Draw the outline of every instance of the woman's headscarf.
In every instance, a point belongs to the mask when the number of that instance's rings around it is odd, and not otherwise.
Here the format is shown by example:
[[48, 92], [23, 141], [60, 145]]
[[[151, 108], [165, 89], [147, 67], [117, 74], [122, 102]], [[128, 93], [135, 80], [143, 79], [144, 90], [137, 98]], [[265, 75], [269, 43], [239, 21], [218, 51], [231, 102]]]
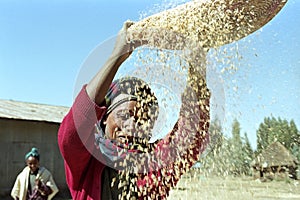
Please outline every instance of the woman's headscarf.
[[[105, 97], [106, 105], [108, 107], [107, 111], [107, 115], [114, 109], [119, 105], [127, 101], [132, 101], [132, 100], [140, 102], [144, 104], [146, 103], [149, 106], [153, 108], [154, 106], [157, 110], [158, 108], [158, 103], [157, 99], [154, 94], [151, 90], [150, 86], [144, 81], [138, 78], [134, 77], [123, 77], [125, 78], [118, 79], [112, 82], [108, 91]], [[115, 98], [121, 94], [123, 94], [123, 97], [116, 102], [112, 103]]]
[[31, 156], [36, 158], [38, 161], [40, 159], [40, 155], [37, 148], [33, 147], [30, 152], [28, 152], [25, 156], [25, 160], [27, 160], [30, 156], [31, 158]]

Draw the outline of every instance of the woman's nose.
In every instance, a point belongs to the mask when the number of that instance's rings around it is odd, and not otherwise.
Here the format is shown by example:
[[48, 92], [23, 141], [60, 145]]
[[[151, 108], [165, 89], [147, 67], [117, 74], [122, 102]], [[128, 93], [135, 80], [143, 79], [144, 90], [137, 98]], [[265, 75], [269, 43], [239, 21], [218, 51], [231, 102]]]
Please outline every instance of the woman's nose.
[[132, 117], [128, 118], [128, 119], [124, 121], [123, 126], [127, 131], [133, 131], [135, 128], [135, 122], [136, 124], [134, 117]]

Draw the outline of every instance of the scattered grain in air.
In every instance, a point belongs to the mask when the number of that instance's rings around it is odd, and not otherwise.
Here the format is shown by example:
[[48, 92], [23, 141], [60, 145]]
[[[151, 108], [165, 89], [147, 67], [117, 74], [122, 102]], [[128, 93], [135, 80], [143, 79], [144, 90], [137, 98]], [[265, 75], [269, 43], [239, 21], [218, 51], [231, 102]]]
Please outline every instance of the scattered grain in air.
[[[151, 15], [147, 18], [145, 13], [142, 19], [129, 28], [130, 39], [140, 38], [149, 40], [149, 50], [137, 49], [137, 65], [146, 66], [143, 70], [144, 75], [150, 79], [154, 79], [158, 77], [166, 82], [166, 84], [173, 85], [181, 80], [176, 77], [172, 77], [167, 73], [169, 69], [176, 70], [180, 76], [187, 76], [189, 67], [189, 62], [196, 62], [193, 60], [188, 60], [183, 55], [182, 50], [190, 50], [193, 52], [197, 51], [197, 48], [205, 51], [209, 49], [207, 54], [205, 64], [201, 65], [200, 69], [192, 67], [192, 78], [183, 80], [187, 82], [179, 83], [184, 86], [188, 83], [194, 92], [187, 95], [190, 101], [186, 109], [181, 112], [184, 116], [190, 116], [191, 122], [186, 124], [187, 133], [183, 133], [189, 143], [193, 143], [193, 138], [189, 138], [189, 131], [195, 129], [195, 124], [200, 122], [192, 118], [198, 111], [194, 109], [196, 105], [204, 113], [209, 113], [210, 108], [205, 100], [209, 97], [206, 86], [206, 81], [204, 76], [207, 69], [213, 68], [217, 68], [224, 78], [231, 79], [241, 68], [240, 64], [244, 57], [239, 53], [241, 50], [239, 45], [225, 45], [244, 37], [256, 29], [257, 20], [262, 16], [263, 11], [257, 11], [257, 5], [262, 5], [265, 10], [271, 7], [270, 1], [242, 1], [237, 4], [235, 0], [216, 0], [209, 4], [202, 4], [206, 1], [191, 1], [179, 5], [179, 1], [171, 1], [166, 7], [171, 8], [166, 10], [160, 9], [158, 15], [156, 10], [151, 10]], [[130, 174], [133, 172], [120, 172], [121, 181], [119, 182], [119, 186], [124, 188], [121, 199], [131, 199], [132, 194], [137, 194], [140, 196], [148, 196], [148, 199], [157, 199], [148, 183], [152, 181], [156, 187], [160, 182], [166, 186], [173, 185], [172, 181], [174, 178], [178, 180], [188, 169], [190, 160], [186, 160], [186, 157], [182, 157], [183, 160], [175, 160], [182, 165], [176, 165], [172, 169], [175, 173], [175, 177], [169, 177], [165, 170], [161, 170], [163, 175], [159, 181], [153, 173], [151, 179], [143, 174]], [[235, 164], [230, 158], [230, 152], [226, 151], [230, 145], [226, 143], [226, 137], [215, 135], [218, 140], [208, 151], [207, 156], [199, 158], [202, 167], [196, 172], [197, 178], [208, 176], [215, 174], [226, 176], [236, 170]], [[148, 110], [144, 106], [154, 100], [149, 96], [141, 99], [140, 106], [138, 114], [140, 123], [146, 125], [147, 123], [144, 119], [148, 117], [151, 113], [141, 113], [142, 110]], [[130, 165], [140, 168], [147, 163], [146, 159], [136, 161], [134, 157], [127, 156], [124, 162], [119, 164], [122, 166]], [[142, 179], [146, 181], [148, 187], [144, 188], [143, 187], [137, 188], [137, 181]], [[201, 125], [200, 130], [208, 127], [209, 119], [203, 119]], [[168, 103], [175, 99], [171, 98], [164, 98], [162, 106], [166, 107]], [[153, 72], [153, 68], [149, 67], [153, 64], [160, 64], [160, 70]], [[138, 146], [138, 150], [147, 152], [152, 151], [142, 146]], [[240, 89], [236, 84], [230, 89], [236, 92]], [[243, 8], [244, 2], [254, 5]], [[186, 146], [178, 144], [178, 148], [185, 150]], [[164, 192], [165, 188], [158, 187], [157, 191]], [[187, 151], [188, 156], [192, 156], [194, 151]], [[167, 95], [168, 91], [164, 90], [162, 94]], [[234, 9], [226, 9], [231, 5]], [[175, 51], [170, 51], [165, 49], [172, 49]], [[181, 155], [178, 151], [175, 155]], [[114, 179], [112, 184], [117, 182]], [[204, 130], [203, 137], [206, 133]]]

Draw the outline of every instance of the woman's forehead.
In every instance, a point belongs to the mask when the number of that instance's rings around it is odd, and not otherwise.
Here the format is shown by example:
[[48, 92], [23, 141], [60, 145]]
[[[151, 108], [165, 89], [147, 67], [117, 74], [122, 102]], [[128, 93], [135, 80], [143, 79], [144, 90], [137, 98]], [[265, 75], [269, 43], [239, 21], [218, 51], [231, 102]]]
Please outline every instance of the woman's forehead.
[[113, 112], [116, 112], [124, 110], [133, 110], [135, 107], [137, 103], [136, 101], [129, 101], [125, 102], [117, 106]]
[[127, 99], [129, 101], [133, 99], [134, 101], [136, 98], [137, 97], [132, 95], [126, 94], [120, 94], [113, 99], [111, 104], [116, 104], [116, 103], [121, 101], [125, 99]]
[[32, 156], [28, 157], [29, 158], [25, 161], [30, 162], [38, 162], [38, 159], [33, 156]]

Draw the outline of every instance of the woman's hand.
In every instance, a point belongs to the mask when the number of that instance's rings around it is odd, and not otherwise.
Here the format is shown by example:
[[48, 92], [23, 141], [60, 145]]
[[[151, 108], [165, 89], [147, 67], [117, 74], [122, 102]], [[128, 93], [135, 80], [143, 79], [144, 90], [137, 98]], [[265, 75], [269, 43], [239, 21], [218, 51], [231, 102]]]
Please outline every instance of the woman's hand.
[[197, 76], [201, 76], [205, 78], [206, 76], [206, 68], [207, 60], [206, 58], [207, 54], [207, 50], [200, 46], [191, 46], [189, 49], [184, 51], [184, 55], [183, 56], [188, 65], [188, 78], [194, 78]]
[[132, 24], [133, 26], [134, 22], [127, 20], [129, 21], [124, 22], [122, 29], [119, 31], [114, 48], [114, 49], [111, 56], [114, 57], [119, 58], [119, 61], [122, 62], [124, 61], [130, 56], [134, 49], [142, 45], [146, 44], [146, 42], [141, 40], [130, 40], [127, 34], [128, 33], [128, 29]]
[[35, 181], [35, 185], [38, 190], [41, 186], [41, 181], [38, 177]]
[[133, 50], [131, 42], [127, 40], [127, 31], [129, 27], [134, 23], [130, 21], [126, 21], [123, 25], [122, 29], [120, 30], [116, 39], [115, 45], [112, 53], [111, 57], [123, 57], [123, 61], [124, 60], [131, 54]]
[[129, 41], [127, 35], [127, 30], [134, 22], [130, 21], [126, 21], [121, 29], [118, 34], [113, 51], [108, 59], [93, 78], [88, 84], [86, 88], [88, 96], [97, 104], [100, 105], [104, 102], [104, 98], [109, 87], [117, 72], [119, 68], [122, 64], [131, 54], [135, 48], [141, 45], [145, 44], [145, 42], [134, 40]]

